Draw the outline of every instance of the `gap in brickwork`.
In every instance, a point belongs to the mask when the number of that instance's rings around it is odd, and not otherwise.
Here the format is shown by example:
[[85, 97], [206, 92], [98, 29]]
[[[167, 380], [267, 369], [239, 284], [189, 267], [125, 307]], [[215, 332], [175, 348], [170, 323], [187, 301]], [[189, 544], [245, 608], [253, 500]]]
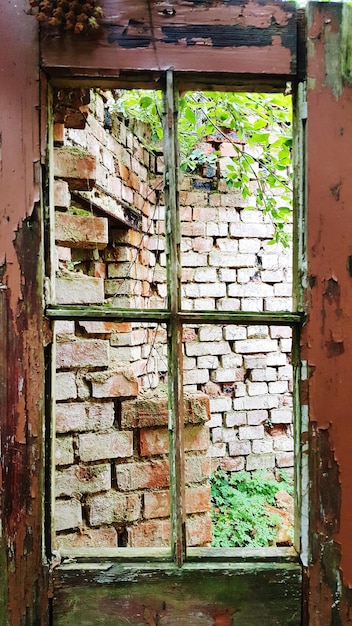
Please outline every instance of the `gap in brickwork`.
[[[96, 322], [82, 320], [55, 321], [56, 361], [56, 546], [68, 549], [72, 547], [157, 547], [170, 545], [170, 512], [167, 412], [167, 325], [104, 321]], [[54, 173], [56, 265], [56, 303], [61, 304], [110, 304], [124, 308], [166, 308], [166, 299], [165, 209], [163, 194], [163, 159], [161, 145], [152, 148], [152, 130], [146, 122], [125, 119], [123, 115], [111, 112], [111, 93], [92, 90], [84, 129], [66, 128], [62, 121], [54, 123]], [[185, 413], [186, 542], [191, 546], [222, 545], [211, 521], [222, 515], [219, 505], [211, 506], [211, 475], [228, 487], [225, 480], [246, 471], [250, 477], [258, 469], [271, 480], [282, 480], [282, 469], [292, 484], [293, 468], [291, 329], [287, 326], [263, 324], [251, 325], [186, 325], [183, 330]], [[253, 196], [244, 198], [240, 190], [226, 185], [225, 168], [238, 151], [233, 145], [233, 136], [210, 136], [196, 148], [211, 158], [180, 175], [181, 262], [182, 266], [182, 306], [185, 311], [271, 311], [292, 310], [292, 250], [270, 242], [274, 231], [270, 215], [251, 207], [256, 184], [255, 176], [248, 182]], [[287, 545], [291, 542], [292, 497], [282, 490], [266, 510], [275, 514], [270, 544]], [[240, 146], [253, 154], [258, 149], [241, 141]], [[257, 529], [243, 533], [245, 537], [256, 539]]]

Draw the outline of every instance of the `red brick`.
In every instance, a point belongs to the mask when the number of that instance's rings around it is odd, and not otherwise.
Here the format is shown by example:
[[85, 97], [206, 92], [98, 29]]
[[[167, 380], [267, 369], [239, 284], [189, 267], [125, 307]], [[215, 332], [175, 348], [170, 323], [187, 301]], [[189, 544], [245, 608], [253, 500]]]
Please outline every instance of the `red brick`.
[[162, 490], [162, 491], [145, 492], [144, 497], [144, 517], [148, 519], [151, 518], [157, 518], [168, 517], [170, 514], [170, 495], [169, 491]]
[[73, 215], [69, 213], [64, 213], [56, 212], [55, 219], [55, 240], [58, 245], [74, 248], [98, 249], [102, 249], [106, 247], [108, 243], [108, 218], [77, 215]]
[[[165, 392], [161, 398], [160, 389], [158, 397], [152, 392], [136, 399], [135, 401], [124, 402], [122, 405], [121, 422], [122, 428], [138, 428], [168, 425], [168, 416], [167, 393]], [[199, 392], [185, 394], [184, 417], [186, 423], [197, 424], [207, 422], [210, 418], [210, 402], [209, 398], [206, 394]]]
[[212, 540], [212, 525], [211, 518], [210, 514], [201, 515], [192, 517], [186, 520], [186, 528], [187, 546], [206, 546], [210, 544]]
[[200, 392], [194, 392], [190, 394], [188, 393], [185, 394], [185, 422], [194, 423], [204, 423], [210, 419], [210, 401], [209, 397], [205, 394]]
[[138, 392], [138, 382], [130, 369], [128, 373], [124, 371], [114, 372], [100, 372], [86, 376], [92, 383], [92, 393], [93, 397], [98, 398], [121, 397], [127, 398], [137, 396]]
[[104, 367], [108, 366], [109, 360], [109, 356], [108, 352], [109, 348], [109, 343], [105, 340], [88, 340], [82, 340], [70, 342], [58, 343], [56, 347], [56, 360], [57, 368], [74, 368], [91, 366], [92, 367]]
[[155, 429], [141, 429], [140, 434], [140, 455], [145, 456], [167, 454], [169, 449], [168, 440], [168, 428], [157, 428]]
[[82, 461], [86, 462], [99, 460], [131, 457], [133, 454], [133, 435], [132, 431], [125, 432], [93, 433], [88, 433], [79, 436], [79, 454]]
[[187, 342], [196, 341], [197, 337], [195, 329], [191, 328], [184, 328], [182, 334], [182, 338], [183, 342]]
[[53, 124], [53, 140], [55, 145], [62, 145], [64, 142], [65, 127], [64, 123], [61, 123], [57, 122]]
[[122, 491], [132, 491], [139, 489], [143, 489], [165, 487], [169, 485], [169, 464], [168, 460], [151, 460], [147, 462], [135, 462], [123, 464], [116, 464], [116, 475], [118, 488]]
[[87, 190], [92, 189], [95, 183], [96, 175], [96, 160], [94, 156], [81, 150], [66, 147], [64, 148], [54, 148], [54, 173], [56, 178], [61, 178], [67, 181], [70, 189]]
[[110, 528], [94, 529], [88, 528], [90, 529], [83, 529], [77, 533], [71, 533], [63, 535], [57, 535], [55, 543], [55, 547], [63, 550], [65, 549], [90, 547], [99, 548], [108, 547], [117, 548], [117, 534], [115, 528]]
[[128, 547], [167, 547], [170, 545], [171, 529], [171, 525], [169, 520], [159, 520], [155, 521], [147, 521], [131, 527], [127, 529], [128, 537]]
[[93, 262], [89, 264], [88, 273], [88, 275], [98, 278], [106, 279], [106, 264], [102, 262]]
[[186, 484], [199, 483], [205, 480], [208, 480], [210, 476], [211, 466], [211, 459], [206, 455], [186, 455], [185, 462], [185, 478]]
[[151, 393], [149, 395], [145, 394], [143, 398], [142, 397], [122, 403], [121, 416], [121, 424], [122, 428], [141, 428], [168, 424], [168, 413], [167, 402], [165, 398], [160, 399]]
[[244, 457], [224, 457], [220, 459], [219, 466], [221, 470], [228, 471], [236, 471], [243, 470], [245, 466], [245, 462]]
[[205, 426], [186, 426], [184, 433], [184, 446], [186, 451], [207, 450], [209, 447], [209, 428]]
[[209, 483], [195, 487], [190, 487], [186, 488], [185, 494], [186, 510], [187, 514], [197, 513], [209, 511], [211, 508], [211, 498], [210, 485]]
[[123, 229], [114, 229], [110, 231], [110, 235], [112, 240], [115, 244], [126, 244], [138, 248], [142, 245], [143, 239], [145, 236], [144, 234], [132, 229], [125, 228]]
[[125, 322], [117, 323], [119, 322], [97, 321], [79, 321], [79, 326], [84, 329], [87, 334], [105, 334], [103, 335], [111, 334], [111, 332], [124, 333], [130, 332], [132, 328], [132, 324], [129, 322]]

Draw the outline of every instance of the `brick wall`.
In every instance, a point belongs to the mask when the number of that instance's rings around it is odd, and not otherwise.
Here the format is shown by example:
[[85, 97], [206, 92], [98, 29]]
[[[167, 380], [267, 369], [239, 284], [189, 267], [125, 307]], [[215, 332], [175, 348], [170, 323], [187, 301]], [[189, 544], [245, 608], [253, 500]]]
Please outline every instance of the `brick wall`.
[[[166, 329], [163, 325], [81, 321], [56, 322], [57, 381], [56, 386], [56, 474], [57, 492], [56, 521], [59, 545], [143, 546], [167, 545], [170, 536], [168, 480], [167, 406], [164, 388], [167, 373], [166, 350]], [[162, 157], [147, 149], [149, 128], [138, 124], [133, 128], [117, 117], [106, 120], [106, 93], [93, 92], [85, 129], [65, 129], [62, 123], [55, 125], [55, 237], [57, 249], [56, 302], [81, 304], [111, 302], [118, 307], [162, 308], [166, 302], [165, 213], [162, 190]], [[222, 468], [229, 471], [263, 469], [276, 476], [281, 467], [293, 472], [291, 333], [290, 327], [259, 325], [203, 325], [184, 328], [184, 385], [189, 398], [185, 426], [188, 533], [190, 545], [206, 545], [211, 541], [209, 482], [210, 469]], [[273, 230], [269, 217], [259, 211], [246, 209], [252, 202], [227, 188], [220, 174], [233, 147], [225, 141], [220, 147], [219, 166], [182, 178], [180, 194], [182, 242], [183, 309], [274, 311], [291, 309], [291, 251], [269, 243]], [[202, 407], [195, 421], [192, 409], [192, 401]], [[204, 147], [208, 152], [216, 148], [209, 144]]]

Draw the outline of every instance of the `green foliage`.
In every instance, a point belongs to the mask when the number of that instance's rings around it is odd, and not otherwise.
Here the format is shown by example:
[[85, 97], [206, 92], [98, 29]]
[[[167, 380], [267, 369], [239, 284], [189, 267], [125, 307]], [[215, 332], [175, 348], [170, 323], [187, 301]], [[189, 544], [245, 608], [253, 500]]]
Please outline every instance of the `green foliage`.
[[213, 474], [211, 481], [213, 542], [212, 547], [266, 547], [274, 544], [278, 524], [280, 520], [279, 516], [268, 512], [264, 504], [275, 505], [275, 494], [280, 490], [284, 490], [293, 495], [293, 486], [286, 474], [282, 472], [280, 482], [267, 478], [263, 472], [257, 471], [251, 474], [245, 471], [228, 473], [222, 471], [218, 471]]
[[[197, 92], [188, 92], [179, 99], [179, 122], [178, 133], [181, 161], [180, 166], [183, 171], [194, 172], [198, 166], [207, 163], [215, 163], [220, 156], [216, 150], [211, 154], [205, 153], [201, 143], [208, 137], [214, 137], [213, 145], [219, 145], [224, 141], [231, 142], [236, 153], [235, 157], [226, 159], [226, 168], [223, 175], [229, 188], [237, 188], [245, 199], [254, 195], [254, 206], [248, 208], [258, 208], [271, 216], [276, 229], [272, 243], [280, 242], [286, 247], [289, 242], [289, 236], [285, 228], [291, 217], [292, 201], [292, 176], [291, 159], [292, 137], [292, 116], [291, 97], [279, 94]], [[127, 118], [136, 118], [151, 125], [154, 148], [159, 148], [162, 137], [162, 92], [133, 90], [127, 92], [123, 92], [113, 105], [113, 110], [120, 112]]]

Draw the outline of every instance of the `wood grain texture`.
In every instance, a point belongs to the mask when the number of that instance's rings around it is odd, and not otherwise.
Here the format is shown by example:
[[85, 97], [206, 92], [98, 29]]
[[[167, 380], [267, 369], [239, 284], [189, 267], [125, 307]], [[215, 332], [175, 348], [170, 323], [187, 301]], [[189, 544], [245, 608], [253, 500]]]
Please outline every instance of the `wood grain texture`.
[[[42, 65], [53, 75], [67, 74], [72, 77], [93, 76], [122, 76], [127, 70], [140, 71], [146, 73], [163, 72], [172, 67], [176, 73], [198, 72], [239, 75], [266, 75], [289, 78], [296, 73], [297, 17], [295, 4], [291, 2], [252, 0], [230, 0], [225, 3], [219, 0], [174, 0], [168, 3], [160, 0], [105, 0], [103, 6], [105, 15], [100, 32], [90, 38], [57, 33], [46, 30], [42, 32]], [[145, 73], [142, 80], [146, 80]]]
[[99, 625], [112, 626], [132, 625], [136, 626], [155, 625], [172, 626], [178, 625], [207, 626], [300, 626], [300, 603], [301, 577], [299, 564], [247, 564], [231, 566], [227, 563], [213, 564], [187, 564], [181, 569], [168, 565], [132, 567], [111, 564], [101, 569], [83, 569], [79, 576], [76, 566], [55, 570], [54, 626], [94, 626]]
[[39, 53], [38, 28], [35, 19], [26, 14], [26, 0], [13, 1], [7, 0], [1, 5], [0, 35], [2, 50], [0, 65], [1, 87], [0, 125], [1, 141], [0, 192], [1, 202], [0, 225], [0, 282], [7, 288], [2, 290], [1, 351], [6, 336], [6, 384], [0, 386], [0, 417], [2, 482], [0, 486], [4, 551], [1, 556], [1, 567], [6, 569], [4, 610], [1, 624], [15, 626], [45, 623], [46, 594], [43, 581], [42, 552], [42, 474], [43, 470], [42, 441], [43, 362], [42, 353], [41, 213], [39, 207], [40, 160], [39, 139]]
[[351, 427], [352, 388], [351, 381], [352, 293], [351, 284], [352, 224], [351, 215], [352, 181], [350, 170], [352, 131], [352, 87], [343, 82], [341, 74], [341, 55], [342, 5], [311, 3], [308, 24], [308, 123], [308, 287], [306, 296], [309, 303], [308, 320], [302, 336], [302, 356], [308, 363], [308, 392], [310, 431], [302, 436], [309, 437], [310, 459], [310, 536], [311, 564], [309, 570], [310, 592], [308, 596], [310, 626], [350, 623], [352, 610], [352, 482]]

